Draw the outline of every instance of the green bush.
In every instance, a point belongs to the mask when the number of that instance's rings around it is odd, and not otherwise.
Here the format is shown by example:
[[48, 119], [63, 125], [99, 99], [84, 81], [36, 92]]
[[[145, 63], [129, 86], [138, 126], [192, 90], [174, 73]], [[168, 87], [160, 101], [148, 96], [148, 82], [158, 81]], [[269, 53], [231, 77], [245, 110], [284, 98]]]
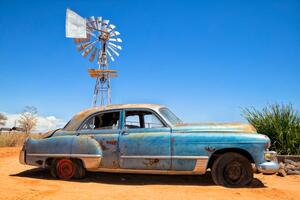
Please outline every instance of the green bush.
[[291, 104], [287, 105], [273, 104], [267, 106], [260, 111], [254, 108], [247, 108], [243, 110], [243, 115], [248, 121], [251, 124], [256, 128], [258, 133], [265, 134], [271, 139], [272, 145], [270, 149], [277, 151], [278, 154], [285, 154], [289, 155], [294, 154], [300, 154], [300, 117], [299, 112], [295, 110]]

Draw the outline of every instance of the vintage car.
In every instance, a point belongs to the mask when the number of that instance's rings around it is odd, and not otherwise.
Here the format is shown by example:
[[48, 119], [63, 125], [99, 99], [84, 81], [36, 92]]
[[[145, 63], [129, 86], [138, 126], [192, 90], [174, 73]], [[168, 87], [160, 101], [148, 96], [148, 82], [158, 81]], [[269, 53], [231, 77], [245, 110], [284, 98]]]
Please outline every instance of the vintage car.
[[27, 139], [20, 153], [20, 163], [42, 167], [49, 167], [52, 175], [61, 179], [80, 178], [84, 177], [85, 171], [104, 172], [162, 174], [201, 175], [211, 170], [212, 178], [215, 184], [231, 187], [248, 185], [253, 179], [253, 165], [261, 172], [268, 174], [275, 173], [278, 169], [278, 165], [275, 152], [267, 150], [270, 146], [270, 140], [267, 136], [256, 133], [255, 128], [248, 124], [232, 123], [200, 123], [190, 124], [184, 123], [166, 107], [162, 105], [146, 104], [122, 104], [87, 109], [77, 114], [68, 122], [64, 128], [52, 132], [43, 139]]

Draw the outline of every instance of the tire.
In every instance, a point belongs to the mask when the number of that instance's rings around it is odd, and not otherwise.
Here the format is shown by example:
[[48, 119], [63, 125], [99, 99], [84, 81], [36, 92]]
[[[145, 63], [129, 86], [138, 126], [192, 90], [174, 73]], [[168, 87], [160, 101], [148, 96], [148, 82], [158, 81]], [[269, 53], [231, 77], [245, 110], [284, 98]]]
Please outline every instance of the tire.
[[248, 185], [252, 182], [253, 178], [253, 170], [250, 161], [246, 158], [240, 154], [236, 153], [233, 153], [229, 152], [231, 153], [226, 153], [217, 158], [213, 164], [211, 175], [212, 173], [212, 178], [215, 184], [220, 185], [227, 187], [243, 187]]
[[53, 178], [57, 178], [56, 171], [56, 159], [54, 159], [51, 161], [50, 172], [50, 173]]
[[81, 160], [75, 160], [73, 161], [75, 165], [76, 170], [75, 168], [75, 171], [74, 178], [81, 179], [85, 177], [86, 171], [83, 165]]
[[76, 167], [73, 161], [69, 159], [65, 158], [61, 158], [63, 159], [55, 159], [52, 161], [51, 168], [51, 175], [54, 177], [65, 180], [69, 180], [69, 179], [73, 178], [74, 175], [76, 170]]

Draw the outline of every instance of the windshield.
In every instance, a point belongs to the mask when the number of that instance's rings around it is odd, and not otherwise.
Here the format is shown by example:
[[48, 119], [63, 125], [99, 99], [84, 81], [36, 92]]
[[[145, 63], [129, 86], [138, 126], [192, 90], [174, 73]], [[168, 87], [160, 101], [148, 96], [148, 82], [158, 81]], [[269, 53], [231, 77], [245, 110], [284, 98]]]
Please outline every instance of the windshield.
[[172, 112], [167, 108], [160, 108], [159, 110], [162, 115], [173, 125], [180, 123], [182, 123], [182, 121]]

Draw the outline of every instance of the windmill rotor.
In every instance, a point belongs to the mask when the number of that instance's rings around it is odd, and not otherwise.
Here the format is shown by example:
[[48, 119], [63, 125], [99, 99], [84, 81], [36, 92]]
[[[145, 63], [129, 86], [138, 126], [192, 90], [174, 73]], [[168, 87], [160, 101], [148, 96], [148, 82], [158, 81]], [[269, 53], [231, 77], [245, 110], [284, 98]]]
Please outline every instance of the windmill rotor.
[[91, 77], [96, 79], [96, 83], [94, 92], [94, 96], [93, 105], [95, 106], [97, 101], [97, 97], [99, 90], [101, 93], [101, 105], [103, 105], [104, 99], [103, 88], [106, 88], [108, 96], [107, 95], [107, 99], [109, 105], [111, 101], [110, 98], [110, 78], [117, 77], [116, 71], [109, 71], [108, 67], [109, 61], [115, 62], [115, 57], [119, 57], [119, 51], [122, 50], [121, 44], [123, 39], [119, 38], [120, 32], [116, 31], [116, 26], [110, 23], [110, 20], [104, 19], [100, 16], [99, 17], [91, 16], [85, 19], [73, 11], [67, 8], [66, 23], [66, 37], [73, 38], [77, 49], [83, 57], [88, 59], [92, 63], [97, 63], [99, 71], [88, 71]]

